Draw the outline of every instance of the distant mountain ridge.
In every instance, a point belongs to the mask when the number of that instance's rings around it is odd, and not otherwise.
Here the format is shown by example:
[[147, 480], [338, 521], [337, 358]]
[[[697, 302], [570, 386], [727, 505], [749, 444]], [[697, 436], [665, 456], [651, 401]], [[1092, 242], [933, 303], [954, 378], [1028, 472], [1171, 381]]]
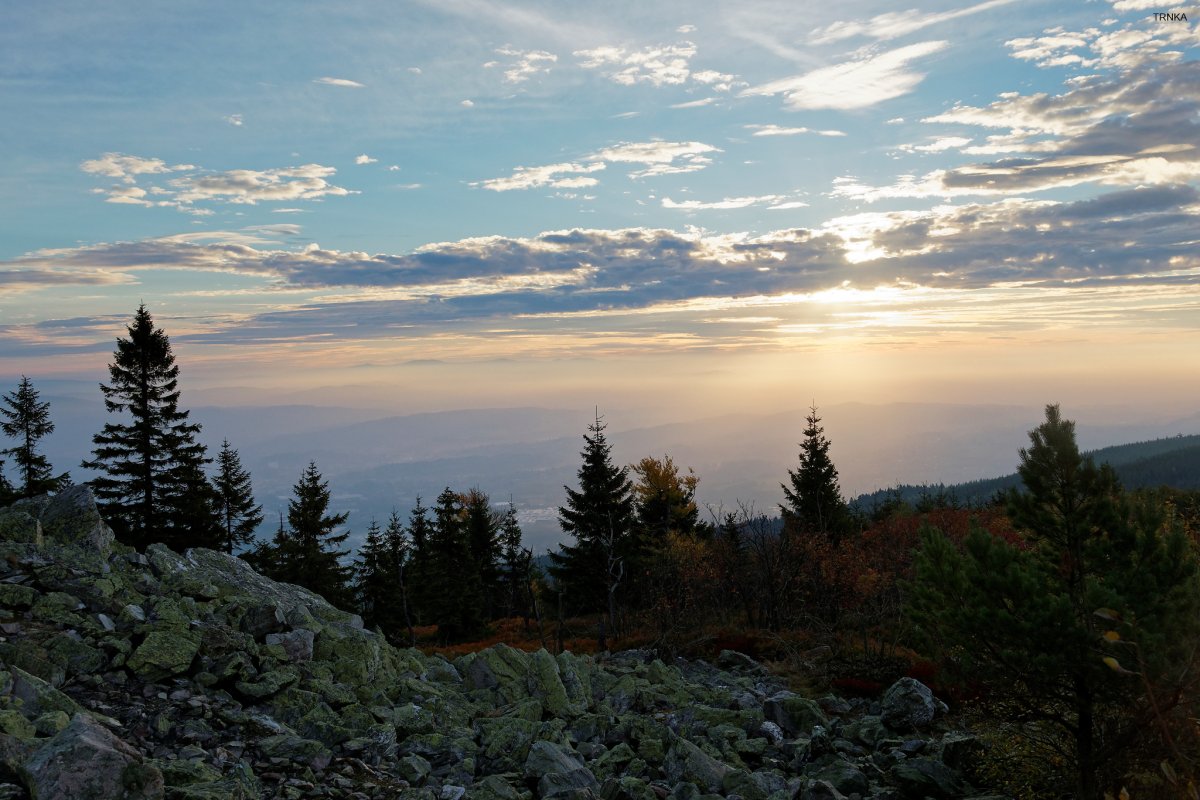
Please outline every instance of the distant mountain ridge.
[[[1200, 490], [1200, 435], [1181, 435], [1107, 447], [1087, 452], [1097, 464], [1107, 463], [1115, 469], [1124, 487], [1130, 489], [1151, 488], [1162, 486], [1183, 490]], [[998, 492], [1021, 486], [1021, 481], [1017, 472], [1000, 477], [953, 484], [901, 485], [860, 495], [852, 501], [852, 505], [867, 511], [893, 498], [914, 504], [931, 495], [943, 495], [965, 505], [987, 504]]]

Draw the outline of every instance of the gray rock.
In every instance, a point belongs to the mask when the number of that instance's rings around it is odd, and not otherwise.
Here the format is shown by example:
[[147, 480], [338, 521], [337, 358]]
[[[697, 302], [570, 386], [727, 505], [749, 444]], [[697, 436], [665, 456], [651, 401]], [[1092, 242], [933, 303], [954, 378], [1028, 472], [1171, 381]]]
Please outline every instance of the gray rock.
[[87, 716], [78, 713], [68, 726], [38, 749], [21, 767], [23, 778], [33, 798], [69, 798], [76, 800], [159, 800], [164, 796], [163, 775], [157, 768], [145, 762], [139, 752]]
[[88, 553], [107, 560], [114, 540], [113, 532], [103, 521], [90, 488], [85, 485], [69, 486], [50, 498], [39, 518], [42, 534], [48, 540], [77, 547]]
[[266, 635], [264, 640], [266, 645], [281, 645], [291, 661], [296, 662], [312, 661], [315, 636], [313, 631], [300, 629], [284, 633], [271, 633]]
[[782, 691], [773, 695], [764, 702], [763, 711], [765, 717], [776, 724], [791, 737], [801, 734], [807, 735], [815, 726], [828, 726], [829, 720], [818, 703], [788, 691]]
[[902, 731], [925, 727], [932, 722], [937, 710], [931, 690], [927, 686], [912, 678], [906, 677], [900, 679], [887, 690], [881, 702], [881, 718], [883, 723], [894, 730]]

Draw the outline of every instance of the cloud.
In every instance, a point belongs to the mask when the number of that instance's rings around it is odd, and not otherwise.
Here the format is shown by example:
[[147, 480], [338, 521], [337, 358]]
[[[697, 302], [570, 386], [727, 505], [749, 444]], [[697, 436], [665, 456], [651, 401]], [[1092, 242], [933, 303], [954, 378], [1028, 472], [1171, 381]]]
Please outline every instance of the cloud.
[[638, 143], [623, 143], [598, 151], [591, 158], [612, 163], [644, 164], [646, 168], [629, 173], [631, 178], [639, 178], [670, 174], [696, 172], [712, 164], [708, 153], [722, 152], [719, 148], [700, 142], [676, 142], [653, 141]]
[[763, 195], [760, 196], [733, 197], [711, 202], [706, 202], [691, 200], [676, 202], [666, 196], [661, 201], [662, 207], [670, 209], [676, 209], [692, 211], [697, 210], [724, 210], [745, 208], [756, 205], [774, 204], [784, 199], [781, 195]]
[[926, 76], [907, 68], [910, 62], [933, 54], [947, 47], [946, 41], [928, 41], [872, 55], [862, 56], [851, 61], [817, 69], [801, 75], [786, 78], [743, 90], [741, 96], [766, 96], [783, 95], [785, 106], [791, 110], [824, 109], [848, 110], [868, 107], [912, 92]]
[[[233, 170], [217, 173], [205, 172], [193, 165], [168, 166], [160, 159], [106, 153], [101, 158], [82, 162], [80, 168], [86, 173], [121, 178], [123, 184], [93, 191], [105, 195], [106, 202], [147, 207], [169, 207], [194, 215], [210, 215], [212, 210], [194, 207], [196, 202], [222, 202], [251, 205], [264, 201], [312, 200], [327, 196], [343, 196], [353, 193], [326, 180], [336, 172], [335, 168], [314, 164], [271, 170]], [[177, 173], [188, 173], [145, 188], [136, 184], [139, 176]]]
[[128, 184], [134, 184], [138, 175], [149, 174], [160, 174], [195, 169], [192, 165], [185, 164], [169, 166], [162, 160], [157, 158], [146, 158], [110, 152], [103, 154], [100, 158], [81, 162], [80, 169], [86, 173], [117, 178]]
[[319, 199], [328, 196], [345, 196], [351, 194], [350, 190], [329, 183], [327, 179], [336, 173], [336, 168], [315, 164], [307, 164], [302, 166], [267, 170], [233, 170], [212, 174], [178, 177], [167, 182], [174, 191], [174, 202], [186, 204], [205, 201], [213, 201], [253, 205], [263, 201], [272, 202]]
[[682, 85], [691, 82], [717, 92], [728, 92], [736, 85], [746, 85], [738, 82], [735, 75], [709, 69], [693, 71], [689, 63], [696, 52], [695, 44], [686, 41], [677, 44], [650, 46], [637, 51], [617, 46], [606, 46], [573, 52], [583, 68], [601, 71], [607, 78], [621, 85], [630, 86], [645, 83], [658, 87]]
[[243, 115], [239, 114], [231, 114], [222, 118], [229, 124], [236, 127], [240, 127], [244, 125]]
[[723, 73], [713, 70], [693, 71], [691, 75], [692, 80], [705, 85], [710, 86], [713, 90], [721, 92], [727, 92], [731, 90], [735, 82], [735, 76], [731, 74]]
[[465, 100], [460, 101], [460, 106], [464, 108], [473, 108], [475, 104], [472, 100], [468, 99], [463, 99]]
[[599, 184], [596, 178], [579, 176], [605, 169], [608, 164], [642, 164], [645, 168], [631, 171], [628, 177], [639, 178], [670, 174], [696, 172], [712, 163], [706, 153], [721, 152], [717, 147], [698, 142], [674, 142], [652, 141], [639, 143], [621, 143], [589, 155], [581, 162], [567, 162], [535, 167], [517, 167], [512, 176], [470, 183], [471, 185], [495, 191], [504, 191], [545, 187], [570, 189], [590, 187]]
[[366, 154], [360, 154], [355, 159], [355, 165], [366, 165], [374, 163], [377, 163], [378, 159], [371, 157]]
[[[497, 54], [505, 56], [514, 60], [507, 67], [504, 72], [506, 82], [516, 84], [523, 83], [539, 73], [547, 73], [552, 65], [558, 61], [557, 55], [545, 51], [535, 50], [522, 50], [508, 46], [495, 50]], [[490, 62], [487, 66], [492, 66], [496, 62]]]
[[315, 83], [332, 86], [347, 88], [364, 88], [365, 84], [348, 79], [332, 77], [322, 77], [312, 81]]
[[757, 137], [774, 136], [790, 136], [804, 134], [812, 134], [829, 137], [836, 137], [847, 136], [844, 132], [836, 130], [816, 130], [805, 127], [783, 127], [773, 124], [746, 124], [744, 128], [754, 131], [752, 135]]
[[716, 98], [710, 97], [691, 101], [672, 104], [669, 108], [676, 109], [682, 109], [702, 107], [709, 105], [716, 102]]
[[[429, 244], [401, 256], [325, 249], [314, 244], [292, 251], [253, 243], [296, 233], [292, 228], [252, 229], [38, 252], [0, 263], [0, 285], [58, 285], [130, 282], [142, 271], [181, 269], [234, 273], [260, 278], [275, 310], [179, 338], [208, 344], [297, 342], [314, 336], [326, 341], [406, 337], [429, 342], [428, 337], [475, 329], [485, 336], [499, 324], [510, 331], [561, 335], [563, 318], [604, 320], [633, 315], [654, 329], [692, 309], [797, 307], [824, 293], [889, 291], [891, 297], [946, 291], [974, 293], [957, 297], [968, 306], [988, 305], [987, 326], [1008, 315], [1016, 326], [1029, 328], [1031, 308], [1040, 301], [1039, 319], [1054, 321], [1058, 312], [1044, 307], [1050, 296], [1095, 307], [1095, 292], [1108, 291], [1128, 300], [1174, 291], [1193, 315], [1200, 262], [1193, 223], [1200, 208], [1200, 192], [1191, 186], [1130, 189], [1069, 203], [1014, 198], [918, 211], [865, 213], [833, 219], [817, 230], [781, 229], [759, 235], [653, 228], [556, 230], [529, 237], [479, 237]], [[1027, 305], [1005, 309], [996, 305], [1003, 292], [1034, 290], [1056, 292], [1029, 296]], [[596, 321], [593, 330], [613, 332], [612, 322]]]
[[[1069, 78], [1061, 94], [1008, 92], [987, 106], [957, 105], [923, 122], [994, 130], [982, 142], [960, 148], [968, 155], [1000, 158], [917, 175], [902, 175], [890, 185], [870, 186], [848, 177], [837, 181], [833, 195], [863, 199], [1011, 195], [1088, 185], [1119, 187], [1167, 185], [1200, 181], [1200, 62], [1179, 60], [1180, 35], [1169, 31], [1179, 26], [1158, 26], [1147, 33], [1135, 27], [1104, 33], [1090, 30], [1079, 35], [1096, 72]], [[1055, 59], [1059, 51], [1049, 44], [1034, 54], [1035, 42], [1014, 44], [1014, 58]], [[1047, 35], [1057, 43], [1077, 40], [1075, 36], [1055, 29]], [[963, 138], [954, 134], [939, 141]]]
[[906, 144], [900, 145], [899, 149], [906, 152], [927, 153], [937, 153], [955, 149], [962, 149], [971, 143], [971, 138], [952, 136], [939, 138], [927, 144], [920, 145], [912, 144]]
[[498, 192], [545, 187], [564, 188], [579, 188], [596, 185], [598, 181], [594, 178], [579, 176], [605, 169], [604, 163], [583, 163], [565, 162], [537, 167], [517, 167], [512, 176], [476, 182], [471, 185]]
[[948, 22], [1010, 4], [1018, 0], [988, 0], [982, 3], [961, 9], [932, 13], [923, 13], [915, 9], [881, 14], [866, 20], [839, 21], [812, 32], [808, 38], [814, 44], [827, 44], [857, 37], [864, 37], [880, 40], [889, 40], [917, 32], [931, 26]]
[[648, 83], [656, 86], [684, 84], [690, 76], [689, 62], [696, 51], [696, 46], [688, 41], [680, 44], [654, 46], [632, 51], [622, 47], [604, 46], [592, 49], [575, 51], [574, 55], [581, 60], [581, 67], [603, 71], [608, 78], [621, 85], [631, 86], [640, 83]]

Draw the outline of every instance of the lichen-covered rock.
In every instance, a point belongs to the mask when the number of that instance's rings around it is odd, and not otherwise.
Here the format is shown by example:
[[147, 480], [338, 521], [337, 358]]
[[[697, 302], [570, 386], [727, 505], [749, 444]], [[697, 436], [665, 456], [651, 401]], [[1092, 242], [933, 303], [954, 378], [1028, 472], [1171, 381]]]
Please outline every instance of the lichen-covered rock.
[[22, 777], [33, 798], [69, 798], [77, 800], [158, 800], [164, 796], [164, 784], [161, 771], [144, 760], [140, 753], [86, 715], [78, 714], [67, 727], [35, 751], [21, 767]]
[[720, 790], [726, 776], [731, 772], [731, 768], [686, 739], [676, 738], [667, 754], [664, 764], [664, 772], [668, 780], [673, 784], [683, 781], [694, 785], [703, 791], [711, 792]]
[[21, 701], [21, 710], [26, 716], [35, 718], [45, 712], [61, 711], [73, 716], [82, 710], [77, 703], [43, 680], [13, 665], [9, 665], [8, 669], [12, 677], [10, 688], [11, 697]]
[[152, 631], [128, 659], [127, 666], [141, 677], [147, 680], [153, 681], [187, 672], [199, 649], [199, 637], [193, 634], [169, 629]]
[[911, 730], [924, 727], [931, 723], [938, 709], [931, 691], [927, 686], [910, 677], [904, 677], [895, 682], [885, 693], [881, 702], [881, 719], [883, 723], [894, 730], [901, 731]]
[[310, 630], [300, 629], [283, 633], [269, 633], [264, 638], [265, 644], [269, 646], [275, 645], [281, 647], [287, 659], [294, 662], [305, 662], [313, 659], [315, 634]]
[[830, 722], [818, 703], [789, 691], [781, 691], [768, 698], [763, 707], [763, 712], [766, 718], [780, 726], [783, 731], [792, 736], [800, 734], [807, 735], [814, 726], [827, 726]]
[[103, 521], [91, 490], [86, 485], [69, 486], [53, 496], [38, 516], [43, 535], [47, 540], [79, 548], [89, 555], [93, 555], [101, 559], [108, 559], [114, 540], [113, 532]]

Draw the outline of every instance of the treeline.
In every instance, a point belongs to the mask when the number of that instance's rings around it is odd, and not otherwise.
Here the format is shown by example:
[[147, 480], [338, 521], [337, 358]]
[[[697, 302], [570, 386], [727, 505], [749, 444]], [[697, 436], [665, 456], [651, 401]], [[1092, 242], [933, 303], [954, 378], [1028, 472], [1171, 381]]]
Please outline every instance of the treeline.
[[[428, 509], [419, 497], [406, 525], [394, 512], [384, 528], [372, 520], [356, 558], [342, 546], [348, 538], [347, 514], [330, 511], [331, 493], [315, 463], [310, 463], [294, 487], [286, 516], [268, 541], [257, 540], [255, 533], [265, 518], [239, 454], [226, 439], [214, 460], [197, 437], [201, 429], [180, 406], [179, 372], [169, 339], [140, 305], [124, 337], [119, 337], [107, 381], [100, 386], [110, 419], [93, 438], [92, 457], [81, 464], [99, 474], [89, 482], [102, 511], [119, 541], [140, 549], [158, 541], [178, 551], [191, 547], [206, 547], [242, 555], [267, 576], [307, 587], [344, 608], [359, 609], [367, 624], [381, 629], [396, 642], [414, 643], [416, 626], [435, 626], [442, 642], [477, 637], [494, 618], [533, 613], [532, 552], [523, 546], [514, 505], [499, 513], [480, 489], [457, 492], [447, 488]], [[67, 472], [56, 477], [38, 442], [54, 430], [48, 407], [26, 376], [16, 390], [2, 397], [0, 429], [16, 443], [0, 453], [13, 459], [18, 481], [10, 481], [0, 459], [0, 504], [60, 489], [71, 482]]]

